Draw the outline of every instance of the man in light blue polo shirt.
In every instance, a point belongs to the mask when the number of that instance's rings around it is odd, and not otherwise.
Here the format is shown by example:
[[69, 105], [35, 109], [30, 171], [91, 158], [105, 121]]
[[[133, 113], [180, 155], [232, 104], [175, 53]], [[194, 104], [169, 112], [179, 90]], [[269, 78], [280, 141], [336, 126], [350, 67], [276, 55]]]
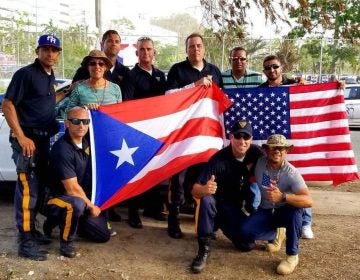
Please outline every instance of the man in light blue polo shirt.
[[231, 66], [231, 69], [226, 70], [222, 73], [223, 89], [232, 88], [256, 87], [264, 82], [261, 73], [257, 72], [247, 69], [247, 65], [248, 59], [246, 50], [242, 47], [235, 47], [230, 51], [229, 58], [229, 62]]

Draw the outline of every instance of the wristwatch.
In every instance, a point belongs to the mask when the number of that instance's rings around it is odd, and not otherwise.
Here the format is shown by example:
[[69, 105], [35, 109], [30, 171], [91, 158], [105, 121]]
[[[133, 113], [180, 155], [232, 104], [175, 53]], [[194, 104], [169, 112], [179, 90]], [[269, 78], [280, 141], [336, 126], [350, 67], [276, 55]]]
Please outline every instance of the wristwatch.
[[281, 201], [284, 202], [286, 202], [286, 193], [284, 193], [286, 192], [282, 193]]

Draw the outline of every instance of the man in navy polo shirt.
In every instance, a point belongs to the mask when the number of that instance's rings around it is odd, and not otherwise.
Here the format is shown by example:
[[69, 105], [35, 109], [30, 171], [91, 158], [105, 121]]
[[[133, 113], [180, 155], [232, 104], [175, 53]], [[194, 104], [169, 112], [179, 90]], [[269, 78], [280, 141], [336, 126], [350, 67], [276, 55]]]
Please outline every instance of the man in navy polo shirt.
[[[192, 33], [187, 37], [185, 42], [187, 57], [184, 61], [174, 64], [169, 71], [167, 78], [167, 94], [182, 88], [189, 88], [195, 86], [199, 86], [210, 87], [213, 82], [221, 88], [223, 85], [220, 71], [217, 66], [209, 63], [204, 59], [205, 49], [203, 38], [199, 33]], [[184, 183], [180, 182], [182, 175], [180, 172], [171, 178], [170, 189], [169, 215], [168, 218], [168, 235], [173, 238], [182, 238], [183, 234], [181, 230], [179, 217], [180, 207], [185, 201], [185, 191], [190, 192], [190, 187], [194, 182], [199, 173], [202, 168], [203, 164], [198, 164], [188, 168]]]
[[[138, 63], [131, 69], [130, 74], [134, 83], [134, 99], [138, 99], [152, 97], [162, 95], [165, 93], [166, 87], [166, 80], [164, 72], [154, 67], [153, 64], [154, 57], [156, 53], [153, 40], [149, 37], [140, 37], [137, 41], [137, 47], [136, 54], [138, 58]], [[144, 207], [144, 216], [152, 217], [158, 220], [165, 221], [167, 218], [163, 211], [163, 205], [166, 201], [165, 196], [167, 197], [168, 186], [163, 184], [159, 184], [142, 195], [133, 198], [127, 201], [129, 205], [128, 212], [128, 224], [134, 228], [142, 228], [142, 223], [139, 214], [139, 207], [142, 203]], [[162, 195], [164, 193], [167, 195]]]
[[104, 216], [100, 215], [101, 211], [99, 207], [93, 204], [88, 197], [91, 197], [91, 165], [89, 141], [85, 135], [88, 131], [90, 121], [88, 111], [81, 107], [74, 107], [67, 112], [67, 118], [65, 121], [66, 132], [52, 147], [50, 157], [50, 171], [52, 180], [50, 191], [50, 199], [47, 204], [45, 210], [47, 218], [44, 224], [44, 232], [47, 236], [51, 236], [52, 230], [55, 226], [59, 225], [60, 231], [60, 253], [64, 256], [71, 258], [75, 257], [76, 251], [72, 244], [76, 231], [83, 237], [96, 242], [105, 242], [109, 240], [110, 236], [110, 231], [107, 226], [107, 222]]
[[55, 108], [56, 100], [53, 67], [59, 58], [61, 47], [59, 39], [53, 35], [47, 34], [39, 37], [36, 51], [37, 57], [35, 62], [16, 71], [7, 89], [3, 103], [3, 111], [7, 122], [11, 130], [10, 140], [13, 151], [12, 157], [17, 167], [18, 179], [15, 194], [15, 207], [16, 225], [19, 232], [18, 242], [19, 246], [18, 251], [19, 256], [36, 260], [45, 260], [48, 252], [40, 250], [37, 243], [42, 244], [50, 243], [49, 239], [45, 238], [35, 227], [36, 216], [41, 202], [41, 195], [47, 182], [47, 174], [50, 137], [58, 132], [58, 124], [55, 119]]

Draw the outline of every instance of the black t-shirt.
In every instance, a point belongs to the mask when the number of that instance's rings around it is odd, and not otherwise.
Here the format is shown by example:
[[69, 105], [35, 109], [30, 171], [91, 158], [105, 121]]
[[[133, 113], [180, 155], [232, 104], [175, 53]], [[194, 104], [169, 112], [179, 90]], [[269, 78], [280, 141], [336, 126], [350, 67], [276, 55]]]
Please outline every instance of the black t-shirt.
[[156, 68], [152, 67], [152, 74], [144, 70], [139, 67], [138, 62], [133, 69], [132, 68], [130, 72], [134, 85], [134, 99], [137, 99], [157, 96], [165, 94], [166, 89], [166, 81], [164, 72]]
[[167, 90], [182, 88], [187, 85], [191, 84], [208, 75], [212, 75], [212, 81], [218, 85], [221, 89], [223, 86], [222, 79], [220, 70], [214, 65], [209, 63], [204, 60], [204, 68], [200, 71], [191, 65], [188, 59], [184, 61], [180, 62], [173, 65], [169, 71], [167, 78]]
[[[283, 75], [282, 77], [282, 81], [280, 85], [280, 86], [283, 85], [290, 85], [295, 84], [297, 83], [295, 79], [289, 78], [287, 78], [287, 77]], [[269, 82], [267, 81], [263, 83], [258, 86], [259, 87], [270, 87]]]
[[24, 128], [36, 128], [45, 129], [54, 125], [55, 121], [55, 107], [56, 103], [55, 90], [55, 79], [53, 71], [49, 74], [47, 74], [37, 58], [35, 62], [16, 71], [6, 91], [5, 98], [11, 100], [15, 106], [19, 123]]
[[76, 177], [79, 184], [83, 189], [89, 199], [91, 196], [91, 167], [90, 148], [88, 140], [84, 136], [82, 144], [82, 148], [80, 148], [73, 143], [67, 130], [64, 135], [57, 141], [53, 144], [50, 154], [50, 169], [52, 181], [51, 188], [51, 193], [53, 196], [65, 194], [65, 189], [61, 181], [70, 178]]
[[216, 199], [239, 207], [240, 209], [243, 205], [244, 200], [246, 203], [246, 209], [252, 213], [252, 204], [254, 196], [250, 189], [250, 178], [254, 176], [254, 171], [257, 160], [264, 155], [259, 146], [252, 144], [247, 152], [242, 162], [236, 159], [231, 150], [231, 145], [228, 146], [219, 151], [210, 158], [198, 180], [199, 184], [205, 185], [208, 180], [209, 180], [213, 174], [217, 183], [217, 190], [215, 194]]

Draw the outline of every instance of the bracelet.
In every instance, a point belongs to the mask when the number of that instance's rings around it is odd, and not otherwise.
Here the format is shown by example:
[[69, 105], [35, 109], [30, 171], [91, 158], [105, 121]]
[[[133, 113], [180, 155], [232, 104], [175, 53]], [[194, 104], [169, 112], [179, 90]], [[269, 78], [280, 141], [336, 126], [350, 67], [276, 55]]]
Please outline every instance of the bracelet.
[[286, 202], [286, 196], [287, 198], [286, 193], [282, 193], [282, 197], [281, 201], [284, 202]]

